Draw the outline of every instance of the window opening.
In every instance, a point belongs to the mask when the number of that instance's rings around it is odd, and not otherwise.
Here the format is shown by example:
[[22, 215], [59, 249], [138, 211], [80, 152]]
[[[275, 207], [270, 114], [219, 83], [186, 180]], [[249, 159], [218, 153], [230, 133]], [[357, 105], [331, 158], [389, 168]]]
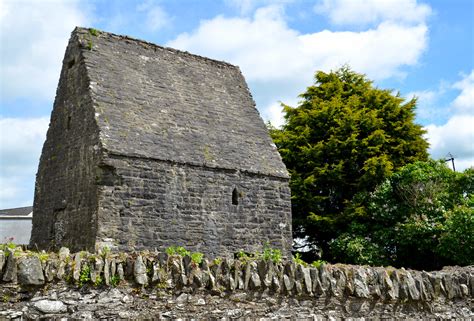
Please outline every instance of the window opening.
[[75, 63], [75, 59], [73, 59], [69, 61], [68, 64], [68, 69], [72, 68], [73, 67]]
[[238, 193], [237, 188], [234, 188], [232, 194], [232, 204], [234, 205], [238, 205]]

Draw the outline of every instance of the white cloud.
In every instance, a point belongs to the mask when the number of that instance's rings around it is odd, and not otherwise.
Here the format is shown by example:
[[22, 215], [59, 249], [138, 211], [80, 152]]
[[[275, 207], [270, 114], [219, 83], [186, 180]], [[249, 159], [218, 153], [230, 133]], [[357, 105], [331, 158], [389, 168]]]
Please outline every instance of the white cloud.
[[256, 10], [253, 17], [229, 18], [218, 16], [210, 20], [201, 21], [199, 27], [190, 33], [183, 33], [166, 45], [172, 47], [230, 62], [239, 66], [254, 92], [260, 92], [256, 98], [263, 115], [274, 115], [274, 105], [278, 99], [286, 103], [288, 97], [294, 100], [301, 91], [311, 83], [315, 71], [335, 69], [347, 63], [356, 71], [366, 73], [370, 79], [379, 80], [395, 76], [400, 77], [404, 76], [403, 67], [416, 64], [427, 46], [428, 28], [422, 23], [411, 26], [389, 22], [384, 22], [374, 28], [358, 32], [335, 32], [327, 30], [311, 33], [302, 34], [288, 26], [285, 20], [283, 6], [269, 6]]
[[417, 121], [423, 124], [430, 124], [437, 123], [441, 120], [447, 119], [449, 115], [449, 108], [443, 105], [441, 102], [446, 91], [443, 85], [440, 85], [437, 90], [426, 90], [410, 92], [404, 96], [409, 100], [415, 97], [417, 98], [417, 107], [416, 111]]
[[271, 122], [272, 125], [276, 127], [280, 127], [282, 126], [284, 122], [284, 118], [282, 112], [282, 107], [280, 103], [275, 103], [273, 104], [272, 104], [266, 108], [262, 117], [267, 120]]
[[467, 114], [474, 115], [474, 69], [470, 74], [464, 77], [461, 81], [457, 82], [453, 85], [453, 88], [461, 90], [461, 92], [453, 102], [453, 106], [456, 112], [463, 114]]
[[[284, 119], [282, 111], [283, 109], [281, 102], [276, 102], [271, 104], [266, 108], [265, 108], [262, 114], [262, 116], [265, 120], [270, 121], [273, 126], [278, 127], [276, 128], [281, 127], [284, 123]], [[293, 98], [288, 98], [283, 101], [285, 101], [285, 105], [287, 105], [291, 107], [296, 107], [298, 102], [297, 99]]]
[[4, 44], [0, 48], [1, 65], [0, 72], [0, 91], [2, 99], [24, 97], [32, 99], [53, 99], [60, 72], [61, 64], [70, 34], [75, 26], [86, 25], [88, 21], [83, 5], [79, 5], [77, 1], [7, 1], [1, 1], [0, 38], [0, 43]]
[[220, 15], [211, 20], [202, 21], [198, 29], [191, 34], [185, 33], [180, 35], [174, 40], [167, 44], [171, 47], [188, 50], [219, 59], [227, 60], [239, 65], [243, 70], [247, 78], [253, 80], [282, 78], [287, 74], [302, 68], [302, 63], [295, 58], [290, 48], [296, 48], [300, 46], [297, 32], [288, 28], [282, 17], [283, 12], [280, 7], [273, 6], [257, 10], [253, 19], [243, 18], [226, 18]]
[[316, 13], [327, 15], [332, 23], [339, 25], [363, 25], [373, 23], [378, 23], [382, 21], [392, 21], [413, 24], [423, 23], [432, 12], [431, 8], [425, 4], [418, 4], [416, 0], [326, 0], [321, 0], [314, 7]]
[[421, 91], [415, 91], [411, 92], [406, 95], [409, 99], [416, 97], [418, 101], [422, 101], [427, 104], [435, 102], [438, 96], [439, 96], [439, 92], [430, 90], [425, 90]]
[[456, 169], [462, 170], [468, 167], [474, 166], [474, 70], [468, 75], [463, 76], [461, 80], [453, 84], [450, 88], [460, 91], [457, 97], [452, 101], [450, 109], [453, 113], [451, 117], [445, 124], [437, 125], [433, 124], [426, 126], [427, 132], [427, 138], [430, 143], [430, 153], [434, 159], [444, 158], [449, 152], [455, 157]]
[[456, 165], [459, 161], [460, 167], [459, 165], [456, 169], [462, 170], [467, 167], [474, 166], [474, 115], [456, 115], [449, 119], [447, 123], [439, 126], [433, 125], [429, 125], [425, 128], [428, 130], [427, 137], [430, 144], [430, 153], [433, 158], [438, 159], [445, 158], [448, 153], [454, 155]]
[[43, 142], [44, 142], [49, 121], [49, 117], [42, 117], [40, 118], [25, 119], [17, 118], [0, 118], [0, 208], [18, 207], [24, 205], [32, 205], [32, 195], [34, 180], [34, 176], [37, 170], [38, 162]]
[[137, 12], [145, 12], [145, 18], [144, 22], [147, 28], [152, 31], [157, 31], [168, 25], [172, 19], [168, 14], [161, 6], [157, 5], [152, 1], [147, 1], [137, 6]]
[[409, 27], [388, 22], [384, 22], [375, 28], [360, 32], [334, 32], [326, 31], [300, 36], [304, 44], [304, 51], [308, 57], [312, 57], [316, 65], [323, 70], [331, 69], [343, 63], [347, 63], [357, 71], [366, 73], [372, 79], [378, 80], [398, 76], [403, 76], [402, 66], [415, 65], [426, 47], [428, 28], [423, 24]]
[[427, 35], [427, 27], [423, 24], [410, 27], [387, 23], [382, 23], [375, 29], [359, 32], [332, 32], [327, 30], [306, 34], [300, 34], [286, 25], [281, 7], [270, 6], [257, 10], [253, 18], [227, 18], [219, 16], [211, 20], [202, 21], [198, 29], [191, 33], [183, 33], [166, 45], [229, 61], [240, 66], [248, 80], [266, 80], [285, 79], [285, 81], [313, 74], [316, 69], [328, 70], [349, 63], [355, 70], [367, 73], [372, 79], [382, 79], [401, 74], [400, 68], [404, 65], [414, 65], [426, 47]]
[[33, 198], [34, 182], [30, 179], [26, 181], [24, 175], [19, 175], [17, 176], [1, 177], [0, 182], [0, 209], [14, 208], [33, 205]]

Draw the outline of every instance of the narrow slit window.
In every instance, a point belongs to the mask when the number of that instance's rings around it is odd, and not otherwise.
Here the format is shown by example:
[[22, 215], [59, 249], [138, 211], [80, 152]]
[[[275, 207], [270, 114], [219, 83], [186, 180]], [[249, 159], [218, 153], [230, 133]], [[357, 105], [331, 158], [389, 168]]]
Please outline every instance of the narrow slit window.
[[66, 125], [67, 130], [69, 130], [71, 125], [71, 116], [68, 116], [67, 121], [67, 127]]
[[68, 69], [72, 68], [74, 66], [75, 62], [75, 60], [73, 59], [69, 61], [68, 64]]
[[232, 194], [232, 204], [234, 205], [238, 205], [238, 192], [236, 188], [234, 188]]

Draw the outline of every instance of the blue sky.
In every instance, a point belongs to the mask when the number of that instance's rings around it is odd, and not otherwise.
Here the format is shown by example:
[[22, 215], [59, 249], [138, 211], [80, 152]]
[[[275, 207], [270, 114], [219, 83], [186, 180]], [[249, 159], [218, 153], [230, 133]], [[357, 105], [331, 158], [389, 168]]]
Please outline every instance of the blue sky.
[[262, 117], [276, 125], [282, 123], [280, 102], [295, 106], [298, 101], [297, 95], [312, 83], [314, 72], [318, 70], [329, 71], [348, 63], [357, 72], [365, 73], [378, 87], [393, 89], [406, 98], [418, 97], [417, 122], [427, 128], [432, 158], [443, 158], [449, 152], [454, 155], [457, 169], [463, 169], [474, 165], [474, 1], [468, 0], [363, 0], [266, 1], [262, 0], [186, 1], [182, 0], [170, 1], [149, 0], [141, 1], [50, 1], [0, 0], [0, 208], [6, 208], [32, 205], [35, 175], [51, 112], [63, 57], [69, 36], [75, 26], [93, 27], [101, 30], [127, 35], [239, 65], [249, 85]]

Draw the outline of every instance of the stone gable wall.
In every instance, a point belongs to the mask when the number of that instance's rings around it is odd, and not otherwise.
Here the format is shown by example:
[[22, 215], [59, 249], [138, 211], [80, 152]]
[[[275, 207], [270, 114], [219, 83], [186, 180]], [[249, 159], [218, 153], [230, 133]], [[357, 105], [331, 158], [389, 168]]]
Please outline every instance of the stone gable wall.
[[43, 249], [49, 249], [59, 244], [79, 250], [85, 249], [93, 250], [97, 224], [97, 197], [96, 170], [100, 157], [100, 150], [99, 133], [89, 91], [89, 81], [80, 48], [74, 45], [77, 40], [73, 37], [64, 58], [63, 65], [46, 140], [43, 147], [35, 184], [34, 213], [31, 239], [30, 244]]
[[318, 267], [306, 267], [290, 261], [280, 262], [257, 260], [204, 259], [199, 265], [189, 257], [169, 256], [165, 253], [104, 253], [100, 255], [83, 252], [72, 254], [64, 248], [57, 253], [28, 253], [17, 250], [0, 251], [0, 317], [21, 318], [57, 317], [88, 318], [191, 318], [195, 319], [224, 318], [290, 318], [320, 320], [328, 318], [357, 318], [366, 319], [383, 318], [396, 319], [405, 318], [444, 319], [473, 317], [474, 267], [448, 267], [440, 271], [426, 272], [391, 268], [343, 265], [322, 265]]

